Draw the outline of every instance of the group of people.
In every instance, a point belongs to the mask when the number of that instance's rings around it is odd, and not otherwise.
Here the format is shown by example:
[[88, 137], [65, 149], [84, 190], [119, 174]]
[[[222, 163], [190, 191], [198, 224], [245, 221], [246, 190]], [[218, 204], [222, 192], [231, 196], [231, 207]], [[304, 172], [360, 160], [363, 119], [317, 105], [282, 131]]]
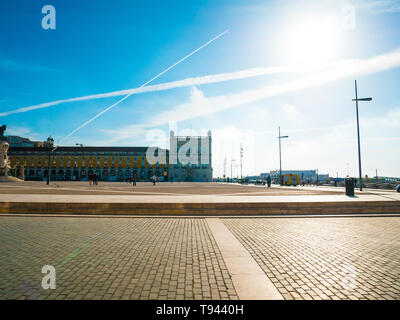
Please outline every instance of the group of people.
[[92, 174], [94, 175], [89, 175], [89, 185], [91, 186], [92, 184], [97, 186], [98, 184], [99, 178], [97, 173]]
[[135, 172], [132, 177], [131, 179], [130, 177], [126, 179], [126, 181], [129, 185], [131, 182], [133, 186], [136, 186], [137, 177]]
[[[156, 185], [157, 178], [154, 174], [151, 178], [151, 180], [154, 186]], [[134, 174], [132, 178], [132, 182], [133, 186], [136, 186], [136, 174]]]
[[[135, 186], [136, 186], [137, 176], [136, 178], [136, 173], [134, 173], [132, 178], [130, 178], [126, 181], [129, 183], [132, 182], [132, 185]], [[154, 174], [151, 178], [151, 180], [154, 186], [155, 185], [156, 185], [157, 178]]]
[[[89, 185], [98, 185], [99, 178], [97, 174], [97, 173], [92, 174], [94, 175], [89, 175]], [[127, 183], [132, 183], [133, 186], [136, 186], [137, 176], [136, 178], [136, 174], [137, 173], [133, 174], [132, 178], [128, 178], [127, 181]], [[157, 178], [154, 174], [151, 178], [153, 185], [156, 185]]]

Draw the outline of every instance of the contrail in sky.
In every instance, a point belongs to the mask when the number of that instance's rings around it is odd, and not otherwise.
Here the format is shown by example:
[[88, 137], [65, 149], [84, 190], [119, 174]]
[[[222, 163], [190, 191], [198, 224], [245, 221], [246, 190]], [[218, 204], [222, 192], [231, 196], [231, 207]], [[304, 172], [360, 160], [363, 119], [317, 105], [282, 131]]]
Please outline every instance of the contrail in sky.
[[[137, 94], [149, 92], [168, 90], [177, 88], [229, 81], [254, 77], [270, 74], [287, 73], [304, 72], [308, 73], [315, 72], [323, 72], [322, 75], [336, 70], [351, 71], [355, 75], [376, 72], [400, 66], [400, 48], [366, 59], [356, 59], [340, 60], [324, 65], [306, 66], [308, 65], [298, 66], [279, 66], [273, 67], [253, 68], [232, 72], [216, 74], [212, 74], [204, 76], [188, 78], [181, 80], [147, 86], [142, 85], [141, 87], [79, 97], [54, 101], [21, 108], [0, 113], [0, 117], [12, 114], [22, 113], [38, 109], [50, 107], [64, 103], [112, 97], [117, 96]], [[157, 77], [164, 73], [178, 63], [176, 63], [160, 74]], [[116, 103], [120, 103], [125, 97]], [[179, 62], [188, 57], [188, 56], [178, 62]], [[111, 109], [114, 105], [109, 107]], [[99, 115], [108, 110], [107, 109]]]
[[[386, 65], [388, 60], [392, 63], [387, 67], [394, 67], [398, 65], [400, 48], [396, 50], [363, 60], [356, 59], [340, 60], [324, 65], [309, 66], [305, 65], [299, 66], [281, 66], [271, 67], [251, 68], [238, 71], [188, 78], [181, 80], [147, 86], [143, 85], [141, 87], [85, 96], [59, 100], [20, 108], [0, 113], [0, 117], [50, 107], [64, 103], [97, 99], [136, 94], [147, 92], [161, 91], [184, 87], [229, 81], [254, 77], [271, 74], [326, 71], [337, 68], [343, 69], [370, 64], [375, 65], [377, 64]], [[173, 65], [158, 76], [164, 73], [174, 66]], [[148, 83], [156, 78], [152, 78]], [[367, 65], [365, 68], [368, 69]]]
[[[225, 30], [225, 31], [221, 33], [198, 48], [175, 63], [154, 77], [140, 86], [139, 88], [143, 88], [144, 87], [151, 82], [167, 72], [171, 69], [191, 56], [204, 47], [215, 41], [229, 31], [230, 30]], [[59, 141], [61, 141], [71, 136], [79, 130], [84, 127], [103, 114], [119, 104], [133, 94], [135, 92], [130, 92], [124, 97], [105, 109], [84, 123], [75, 129], [70, 133], [66, 136]]]
[[141, 87], [115, 91], [72, 98], [53, 101], [30, 106], [20, 108], [0, 113], [0, 116], [7, 116], [13, 114], [21, 113], [54, 106], [65, 103], [89, 100], [114, 97], [119, 96], [137, 94], [148, 92], [161, 91], [182, 87], [198, 85], [221, 82], [247, 78], [270, 74], [285, 73], [291, 72], [312, 71], [311, 68], [287, 66], [279, 66], [275, 67], [253, 68], [238, 71], [188, 78], [181, 80], [147, 86], [142, 85]]

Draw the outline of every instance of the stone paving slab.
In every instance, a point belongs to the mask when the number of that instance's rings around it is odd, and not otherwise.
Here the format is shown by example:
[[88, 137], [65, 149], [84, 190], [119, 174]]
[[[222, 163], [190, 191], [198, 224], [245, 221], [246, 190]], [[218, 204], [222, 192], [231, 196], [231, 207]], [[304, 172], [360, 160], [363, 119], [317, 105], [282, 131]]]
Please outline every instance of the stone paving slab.
[[225, 224], [251, 254], [285, 299], [318, 299], [400, 299], [400, 217], [370, 218], [358, 218], [333, 218], [303, 219], [299, 218], [261, 219], [223, 219]]
[[387, 214], [400, 213], [400, 194], [394, 193], [361, 193], [353, 197], [348, 197], [337, 192], [316, 190], [310, 191], [303, 188], [248, 186], [232, 184], [204, 183], [160, 183], [154, 186], [148, 183], [140, 183], [136, 188], [124, 182], [104, 183], [100, 186], [90, 187], [84, 182], [56, 182], [60, 184], [46, 186], [41, 182], [0, 184], [0, 213], [39, 214], [93, 214], [110, 215], [114, 214], [143, 215], [216, 215], [225, 216], [233, 214], [241, 215], [292, 214]]
[[234, 285], [239, 299], [250, 300], [283, 300], [282, 296], [249, 253], [230, 231], [226, 227], [220, 219], [216, 218], [207, 218], [206, 220], [216, 241]]
[[44, 195], [34, 194], [0, 194], [0, 202], [25, 202], [68, 203], [179, 203], [258, 203], [309, 202], [350, 202], [373, 201], [395, 201], [392, 199], [384, 196], [367, 194], [354, 197], [349, 197], [345, 195], [327, 195], [287, 196], [229, 196], [207, 195], [193, 195], [165, 196], [161, 195], [157, 196], [139, 195], [134, 196], [126, 195], [60, 195], [48, 194]]
[[[347, 200], [338, 196], [324, 196], [318, 199], [312, 198], [321, 196], [308, 196], [308, 201], [300, 196], [292, 197], [287, 201], [281, 197], [277, 197], [279, 201], [270, 201], [272, 197], [256, 197], [236, 196], [232, 197], [220, 196], [201, 196], [165, 197], [159, 196], [141, 197], [142, 202], [138, 201], [139, 196], [134, 197], [124, 196], [108, 196], [92, 195], [88, 196], [32, 195], [0, 195], [0, 213], [7, 214], [13, 213], [20, 214], [65, 214], [86, 215], [90, 214], [99, 215], [176, 215], [207, 216], [212, 215], [216, 216], [245, 215], [295, 215], [314, 214], [318, 215], [325, 214], [400, 214], [400, 201], [396, 201], [383, 197], [368, 195]], [[293, 201], [298, 198], [303, 201]]]
[[123, 182], [101, 182], [96, 186], [89, 186], [88, 182], [84, 182], [62, 181], [52, 182], [47, 186], [45, 182], [31, 181], [27, 181], [22, 183], [0, 183], [0, 194], [60, 194], [98, 194], [111, 195], [118, 194], [141, 195], [145, 194], [152, 195], [234, 195], [244, 194], [246, 195], [261, 194], [266, 196], [273, 195], [319, 195], [338, 194], [333, 190], [326, 191], [312, 190], [305, 190], [301, 188], [268, 188], [260, 185], [254, 186], [234, 184], [208, 183], [183, 182], [179, 183], [162, 182], [158, 183], [154, 186], [148, 182], [138, 182], [136, 186]]
[[[0, 194], [6, 194], [23, 195], [27, 194], [46, 195], [50, 194], [55, 195], [107, 195], [152, 196], [192, 196], [201, 195], [236, 196], [244, 196], [248, 197], [257, 196], [285, 196], [336, 195], [344, 196], [344, 188], [340, 187], [317, 186], [302, 186], [294, 187], [273, 185], [270, 189], [260, 185], [245, 185], [221, 183], [195, 183], [191, 182], [173, 183], [159, 183], [155, 186], [147, 182], [140, 182], [134, 187], [130, 184], [123, 182], [102, 182], [97, 186], [89, 186], [87, 182], [71, 182], [73, 181], [52, 182], [47, 186], [45, 182], [31, 181], [27, 181], [19, 183], [0, 183]], [[373, 189], [365, 189], [360, 193], [356, 188], [355, 192], [356, 196], [373, 195], [378, 195], [392, 200], [396, 200], [400, 201], [400, 193], [395, 192], [395, 190]]]

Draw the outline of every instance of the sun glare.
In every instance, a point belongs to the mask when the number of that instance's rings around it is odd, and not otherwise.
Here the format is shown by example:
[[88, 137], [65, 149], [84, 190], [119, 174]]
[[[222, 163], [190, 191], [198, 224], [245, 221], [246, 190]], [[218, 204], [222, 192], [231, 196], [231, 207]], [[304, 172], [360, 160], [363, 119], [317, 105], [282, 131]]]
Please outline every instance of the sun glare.
[[283, 34], [282, 41], [282, 57], [286, 63], [295, 64], [306, 64], [311, 66], [327, 62], [333, 60], [337, 56], [338, 48], [340, 44], [339, 38], [341, 29], [340, 23], [330, 18], [324, 18], [307, 17], [309, 18], [297, 19], [292, 20]]

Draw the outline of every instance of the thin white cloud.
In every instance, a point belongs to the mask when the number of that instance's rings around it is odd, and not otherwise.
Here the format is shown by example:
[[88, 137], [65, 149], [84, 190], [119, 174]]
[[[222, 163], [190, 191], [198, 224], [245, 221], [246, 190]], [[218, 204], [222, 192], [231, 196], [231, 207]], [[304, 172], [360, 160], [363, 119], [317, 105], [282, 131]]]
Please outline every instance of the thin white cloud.
[[297, 110], [295, 105], [291, 104], [284, 104], [283, 107], [284, 112], [288, 115], [290, 116], [294, 116], [298, 114]]
[[150, 128], [166, 124], [172, 120], [177, 122], [208, 115], [225, 110], [265, 99], [287, 93], [314, 87], [333, 82], [344, 78], [377, 72], [400, 66], [400, 51], [397, 50], [391, 53], [374, 57], [366, 60], [355, 60], [350, 65], [349, 63], [337, 64], [336, 68], [332, 68], [321, 72], [316, 72], [310, 76], [283, 83], [265, 86], [261, 88], [239, 92], [234, 94], [209, 97], [204, 96], [203, 92], [196, 87], [192, 87], [191, 92], [190, 101], [186, 103], [176, 106], [169, 110], [161, 112], [150, 118], [145, 123], [127, 126], [111, 131], [114, 136], [114, 141], [119, 141], [118, 135], [128, 138], [131, 130], [133, 134], [146, 128]]
[[162, 91], [177, 88], [198, 85], [222, 82], [253, 77], [270, 74], [305, 71], [304, 68], [284, 66], [282, 67], [254, 68], [233, 72], [196, 77], [165, 83], [143, 87], [121, 90], [105, 93], [91, 95], [73, 98], [57, 100], [50, 102], [24, 107], [0, 113], [0, 116], [7, 116], [13, 114], [26, 112], [39, 109], [46, 108], [66, 103], [81, 101], [114, 97], [132, 94], [138, 94], [147, 92]]
[[[187, 59], [200, 50], [213, 42], [228, 32], [230, 30], [226, 30], [221, 33], [198, 48], [185, 56], [149, 80], [141, 85], [138, 89], [145, 87], [150, 83], [164, 74], [179, 64]], [[78, 131], [96, 119], [116, 106], [125, 100], [129, 97], [135, 93], [131, 92], [126, 95], [121, 99], [111, 105], [82, 124], [76, 128], [63, 138], [61, 140], [66, 139], [73, 135]]]
[[134, 138], [145, 135], [146, 131], [146, 129], [132, 125], [130, 126], [125, 126], [125, 127], [114, 130], [110, 129], [102, 129], [98, 130], [112, 137], [108, 140], [108, 144], [113, 144], [119, 141], [121, 141]]
[[22, 64], [18, 62], [13, 60], [5, 59], [0, 58], [0, 68], [3, 69], [15, 71], [22, 71], [43, 72], [50, 72], [59, 71], [45, 66], [37, 65], [32, 65]]
[[218, 112], [242, 105], [248, 104], [268, 98], [291, 92], [319, 86], [342, 79], [381, 71], [400, 66], [400, 51], [398, 50], [391, 53], [374, 57], [366, 60], [355, 60], [351, 63], [337, 64], [335, 68], [327, 69], [322, 72], [316, 72], [309, 76], [295, 80], [266, 86], [256, 89], [239, 92], [234, 94], [209, 97], [205, 97], [199, 89], [193, 87], [190, 101], [158, 114], [151, 118], [145, 124], [137, 125], [140, 127], [152, 127], [164, 124], [172, 119], [175, 121], [182, 121], [197, 117], [203, 116]]
[[29, 128], [28, 127], [14, 126], [7, 126], [7, 128], [5, 134], [11, 136], [21, 136], [27, 138], [28, 138], [31, 140], [39, 140], [40, 135], [34, 132]]
[[396, 13], [400, 12], [400, 1], [396, 0], [376, 0], [372, 1], [365, 1], [361, 2], [358, 6], [360, 9], [364, 9], [376, 15], [388, 13]]
[[105, 98], [149, 92], [169, 90], [176, 88], [223, 82], [254, 77], [271, 74], [283, 73], [306, 72], [331, 72], [337, 70], [342, 70], [346, 69], [353, 70], [355, 74], [359, 74], [370, 73], [384, 70], [389, 68], [398, 67], [400, 63], [400, 48], [396, 50], [367, 59], [361, 60], [357, 59], [341, 60], [335, 62], [327, 65], [313, 66], [284, 66], [261, 68], [253, 68], [234, 72], [217, 74], [191, 78], [150, 86], [117, 91], [74, 98], [58, 100], [50, 102], [25, 107], [0, 113], [0, 117], [55, 106], [64, 103]]

